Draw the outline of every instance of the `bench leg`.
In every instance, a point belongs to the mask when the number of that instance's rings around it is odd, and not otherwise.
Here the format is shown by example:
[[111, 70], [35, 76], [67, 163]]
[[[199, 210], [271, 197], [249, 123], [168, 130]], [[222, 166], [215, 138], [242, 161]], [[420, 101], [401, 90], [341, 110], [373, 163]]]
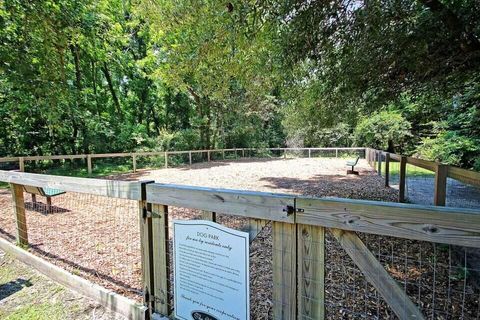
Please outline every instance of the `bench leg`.
[[47, 205], [47, 212], [50, 212], [51, 210], [51, 197], [46, 197]]

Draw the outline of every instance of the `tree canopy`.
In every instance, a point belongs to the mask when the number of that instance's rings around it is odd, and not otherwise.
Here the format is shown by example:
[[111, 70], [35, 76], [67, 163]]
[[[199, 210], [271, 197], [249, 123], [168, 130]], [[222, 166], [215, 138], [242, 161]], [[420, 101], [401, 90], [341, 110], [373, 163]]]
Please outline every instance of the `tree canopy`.
[[0, 0], [0, 155], [32, 155], [226, 147], [272, 147], [296, 144], [315, 147], [360, 145], [384, 147], [434, 160], [480, 169], [480, 121], [480, 2], [473, 0], [362, 1], [250, 0], [236, 1], [194, 0], [42, 0], [38, 1]]

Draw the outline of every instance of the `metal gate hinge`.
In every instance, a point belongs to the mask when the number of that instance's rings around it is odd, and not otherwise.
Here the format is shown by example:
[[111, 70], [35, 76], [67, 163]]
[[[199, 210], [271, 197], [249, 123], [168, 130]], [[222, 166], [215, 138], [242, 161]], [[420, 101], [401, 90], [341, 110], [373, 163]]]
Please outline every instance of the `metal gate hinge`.
[[152, 218], [153, 213], [145, 208], [143, 208], [143, 219], [150, 218]]
[[283, 210], [283, 212], [286, 212], [288, 216], [289, 215], [290, 215], [296, 212], [304, 212], [305, 210], [301, 208], [296, 208], [293, 206], [287, 205]]

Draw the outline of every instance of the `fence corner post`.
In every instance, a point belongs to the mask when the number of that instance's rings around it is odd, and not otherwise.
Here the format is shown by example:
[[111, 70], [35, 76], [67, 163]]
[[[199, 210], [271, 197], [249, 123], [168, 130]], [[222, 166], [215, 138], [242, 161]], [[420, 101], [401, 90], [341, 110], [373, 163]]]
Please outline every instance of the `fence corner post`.
[[405, 198], [406, 178], [406, 171], [407, 157], [405, 156], [401, 156], [400, 161], [400, 165], [399, 184], [399, 197], [398, 202], [402, 203], [405, 202]]
[[16, 241], [19, 246], [24, 246], [24, 247], [28, 246], [28, 240], [27, 223], [26, 218], [24, 197], [23, 186], [21, 185], [11, 183], [10, 185], [12, 196], [14, 203], [14, 210], [16, 225]]
[[435, 174], [434, 197], [434, 205], [437, 206], [445, 206], [446, 203], [447, 179], [448, 166], [443, 164], [436, 164], [435, 170]]

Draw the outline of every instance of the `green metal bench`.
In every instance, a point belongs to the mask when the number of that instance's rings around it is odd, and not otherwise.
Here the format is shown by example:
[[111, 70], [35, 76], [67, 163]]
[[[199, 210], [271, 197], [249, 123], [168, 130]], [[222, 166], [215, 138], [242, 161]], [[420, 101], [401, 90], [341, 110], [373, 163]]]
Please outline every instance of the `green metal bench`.
[[42, 196], [46, 198], [47, 204], [47, 212], [51, 211], [51, 198], [62, 194], [66, 193], [65, 191], [57, 189], [51, 188], [46, 188], [30, 186], [24, 186], [24, 191], [31, 194], [33, 204], [36, 205], [36, 195]]
[[353, 174], [357, 175], [359, 174], [358, 171], [355, 171], [354, 168], [357, 165], [360, 158], [361, 157], [357, 157], [354, 161], [348, 161], [347, 160], [346, 165], [351, 167], [351, 170], [347, 170], [347, 174]]

